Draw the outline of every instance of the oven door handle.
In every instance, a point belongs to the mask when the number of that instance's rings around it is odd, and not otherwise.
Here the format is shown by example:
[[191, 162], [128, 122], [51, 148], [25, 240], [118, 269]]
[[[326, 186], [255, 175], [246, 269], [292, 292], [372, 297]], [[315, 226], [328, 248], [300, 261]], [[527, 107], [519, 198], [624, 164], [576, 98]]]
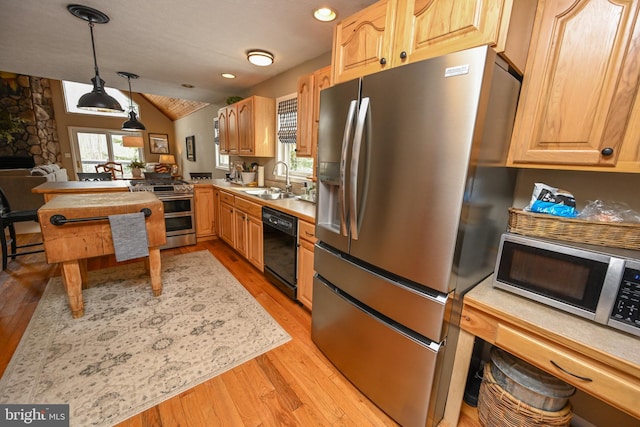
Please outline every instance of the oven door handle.
[[187, 199], [192, 200], [194, 196], [192, 195], [194, 194], [188, 194], [184, 193], [186, 194], [176, 195], [160, 195], [162, 196], [155, 195], [157, 196], [159, 200], [163, 201], [174, 200], [178, 200]]

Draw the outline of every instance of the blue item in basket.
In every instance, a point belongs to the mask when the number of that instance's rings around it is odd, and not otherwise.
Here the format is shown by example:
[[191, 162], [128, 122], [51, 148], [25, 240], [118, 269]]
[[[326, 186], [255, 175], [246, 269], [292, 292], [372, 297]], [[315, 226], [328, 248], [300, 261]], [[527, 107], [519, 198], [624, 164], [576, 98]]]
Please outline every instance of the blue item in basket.
[[559, 216], [572, 218], [576, 217], [578, 213], [574, 207], [555, 203], [553, 202], [535, 201], [531, 207], [531, 212], [544, 213]]

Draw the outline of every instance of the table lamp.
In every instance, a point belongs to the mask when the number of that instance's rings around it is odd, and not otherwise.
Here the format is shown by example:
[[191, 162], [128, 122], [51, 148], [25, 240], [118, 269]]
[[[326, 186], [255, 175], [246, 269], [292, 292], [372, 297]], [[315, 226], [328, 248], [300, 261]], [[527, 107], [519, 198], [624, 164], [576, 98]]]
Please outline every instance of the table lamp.
[[174, 176], [178, 174], [178, 165], [176, 164], [175, 157], [174, 155], [164, 155], [164, 154], [159, 156], [159, 163], [169, 165], [171, 165], [171, 174]]

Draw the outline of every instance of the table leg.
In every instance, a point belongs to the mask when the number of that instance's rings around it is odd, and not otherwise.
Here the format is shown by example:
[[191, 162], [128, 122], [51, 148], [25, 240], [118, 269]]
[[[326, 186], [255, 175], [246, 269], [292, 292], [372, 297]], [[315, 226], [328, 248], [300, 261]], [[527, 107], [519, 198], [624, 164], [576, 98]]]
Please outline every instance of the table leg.
[[78, 318], [84, 316], [84, 307], [82, 293], [82, 271], [78, 260], [68, 261], [62, 262], [61, 267], [62, 276], [68, 298], [71, 313], [73, 318]]
[[154, 296], [160, 296], [162, 292], [161, 269], [161, 261], [160, 250], [157, 246], [156, 248], [149, 248], [148, 267], [149, 272], [151, 280], [152, 290]]

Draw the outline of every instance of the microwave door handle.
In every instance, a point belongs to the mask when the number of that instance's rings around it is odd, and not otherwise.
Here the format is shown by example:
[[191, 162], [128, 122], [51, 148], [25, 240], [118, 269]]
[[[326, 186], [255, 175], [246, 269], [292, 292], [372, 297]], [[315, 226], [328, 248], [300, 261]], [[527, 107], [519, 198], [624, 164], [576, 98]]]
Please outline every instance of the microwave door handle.
[[340, 221], [340, 231], [343, 236], [348, 236], [347, 224], [348, 212], [347, 196], [346, 175], [347, 160], [354, 119], [357, 107], [357, 101], [353, 99], [350, 103], [345, 126], [341, 150], [340, 165], [340, 180], [339, 203], [341, 208], [340, 211], [341, 216]]
[[357, 190], [358, 186], [358, 174], [360, 163], [360, 155], [362, 148], [365, 124], [369, 121], [366, 120], [369, 114], [370, 106], [370, 98], [366, 97], [361, 100], [354, 136], [352, 152], [350, 174], [350, 184], [349, 199], [350, 209], [349, 208], [350, 221], [351, 238], [358, 241], [358, 227], [359, 223], [358, 206], [357, 202], [358, 200]]

